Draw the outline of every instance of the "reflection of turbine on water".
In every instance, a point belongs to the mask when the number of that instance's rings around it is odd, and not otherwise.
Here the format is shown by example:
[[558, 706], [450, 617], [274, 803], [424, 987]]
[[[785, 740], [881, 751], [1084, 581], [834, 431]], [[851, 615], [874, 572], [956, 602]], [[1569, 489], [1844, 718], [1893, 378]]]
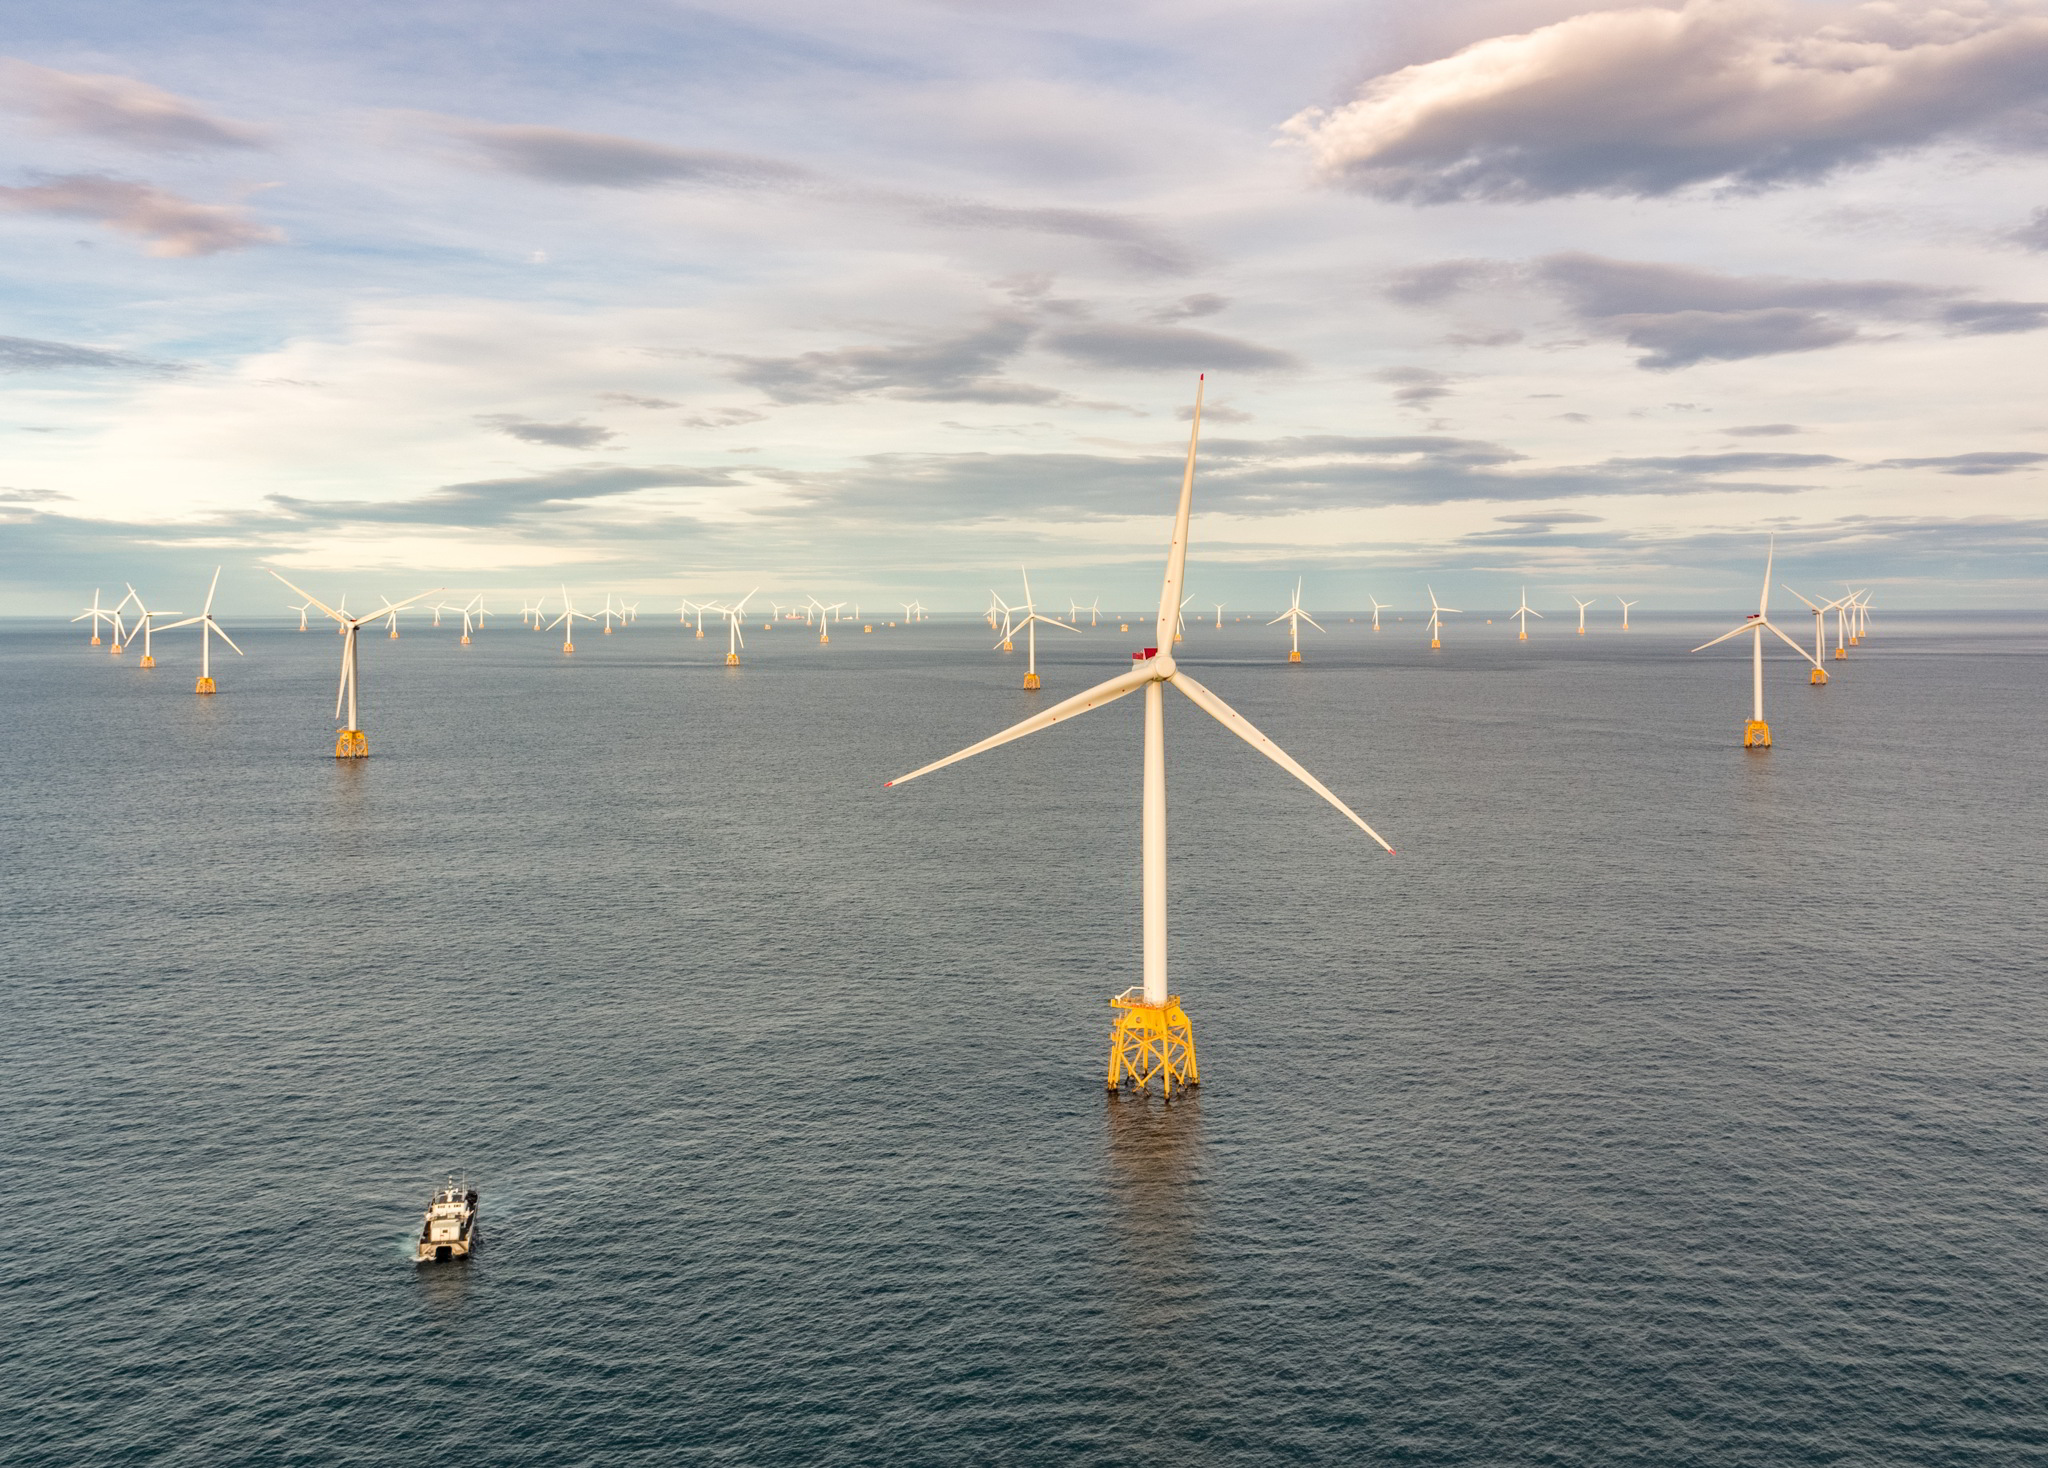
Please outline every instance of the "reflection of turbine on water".
[[1136, 1340], [1158, 1340], [1159, 1333], [1183, 1330], [1206, 1312], [1210, 1281], [1195, 1245], [1207, 1210], [1199, 1098], [1190, 1090], [1169, 1103], [1141, 1092], [1127, 1097], [1112, 1092], [1106, 1106], [1105, 1156], [1121, 1255], [1118, 1293], [1129, 1314], [1125, 1324]]

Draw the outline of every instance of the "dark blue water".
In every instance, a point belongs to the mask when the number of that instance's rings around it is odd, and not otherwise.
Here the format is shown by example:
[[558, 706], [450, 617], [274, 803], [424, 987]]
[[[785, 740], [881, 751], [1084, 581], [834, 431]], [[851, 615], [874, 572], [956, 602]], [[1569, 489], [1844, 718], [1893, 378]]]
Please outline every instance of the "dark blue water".
[[[1432, 657], [1415, 622], [1310, 635], [1305, 666], [1278, 662], [1279, 629], [1195, 629], [1183, 660], [1390, 836], [1390, 860], [1308, 792], [1169, 693], [1175, 985], [1194, 1016], [1206, 1085], [1185, 1105], [1104, 1097], [1108, 996], [1136, 980], [1138, 699], [892, 792], [883, 782], [1035, 707], [979, 623], [843, 634], [827, 649], [795, 631], [754, 634], [742, 670], [667, 624], [584, 638], [574, 659], [517, 627], [365, 639], [366, 764], [328, 759], [336, 637], [252, 630], [212, 700], [191, 696], [190, 645], [166, 641], [153, 674], [40, 624], [1, 632], [0, 1456], [11, 1463], [958, 1464], [2001, 1464], [2048, 1458], [2048, 1010], [2043, 991], [2048, 622], [1893, 616], [1823, 690], [1773, 662], [1768, 755], [1738, 749], [1749, 675], [1741, 651], [1683, 652], [1720, 621], [1534, 640], [1464, 617]], [[469, 1264], [415, 1269], [408, 1250], [430, 1188], [454, 1172], [482, 1189], [486, 1245]], [[1050, 649], [1045, 699], [1108, 675], [1142, 638], [1106, 630]]]

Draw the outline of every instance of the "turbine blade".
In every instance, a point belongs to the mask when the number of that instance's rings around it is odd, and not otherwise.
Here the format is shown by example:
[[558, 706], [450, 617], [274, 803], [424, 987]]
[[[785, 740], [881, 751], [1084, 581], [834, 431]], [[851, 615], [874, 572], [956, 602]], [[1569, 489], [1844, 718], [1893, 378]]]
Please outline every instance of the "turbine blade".
[[346, 622], [346, 618], [285, 578], [274, 569], [266, 567], [266, 571], [296, 593], [306, 598], [307, 602], [338, 622]]
[[1301, 619], [1319, 631], [1326, 631], [1310, 616], [1305, 612], [1299, 613]]
[[1281, 614], [1265, 625], [1275, 625], [1282, 621], [1286, 621], [1294, 613], [1291, 607], [1290, 610]]
[[1192, 493], [1206, 373], [1198, 379], [1198, 389], [1193, 411], [1190, 441], [1158, 609], [1159, 625], [1170, 629], [1181, 603], [1191, 512]]
[[218, 582], [222, 568], [217, 565], [206, 599], [202, 615], [210, 614], [211, 605], [217, 590]]
[[1752, 621], [1744, 624], [1693, 649], [1693, 652], [1704, 650], [1732, 638], [1749, 633], [1754, 630], [1757, 624]]
[[1152, 681], [1156, 675], [1148, 663], [1140, 663], [1132, 669], [1065, 700], [961, 751], [885, 783], [885, 788], [896, 786], [984, 751], [1036, 732], [1118, 699]]
[[220, 635], [230, 648], [236, 651], [238, 655], [244, 655], [243, 650], [238, 647], [220, 625], [207, 618], [206, 620], [214, 634]]
[[1814, 602], [1788, 585], [1781, 583], [1783, 589], [1809, 607], [1817, 611], [1821, 609]]
[[167, 631], [174, 630], [206, 620], [204, 617], [196, 616], [173, 623], [157, 626], [154, 630]]
[[1802, 659], [1812, 663], [1817, 667], [1821, 666], [1813, 657], [1811, 652], [1803, 648], [1783, 631], [1765, 619], [1761, 624], [1776, 635], [1796, 652]]
[[1168, 681], [1198, 706], [1276, 764], [1289, 772], [1341, 812], [1391, 855], [1394, 849], [1368, 823], [1291, 757], [1210, 690], [1195, 681], [1182, 670], [1177, 669]]

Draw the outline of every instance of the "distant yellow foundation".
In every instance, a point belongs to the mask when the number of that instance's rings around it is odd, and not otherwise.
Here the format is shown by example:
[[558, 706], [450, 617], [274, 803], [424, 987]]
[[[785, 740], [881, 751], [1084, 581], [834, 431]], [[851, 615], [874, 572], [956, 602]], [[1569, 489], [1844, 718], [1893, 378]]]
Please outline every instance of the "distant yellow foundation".
[[366, 735], [362, 730], [344, 729], [338, 732], [334, 753], [336, 759], [357, 758], [366, 758], [368, 752]]
[[196, 680], [195, 693], [201, 695], [211, 695], [217, 692], [215, 680], [210, 677], [202, 677]]
[[1846, 659], [1846, 648], [1838, 646], [1834, 654], [1835, 659], [1840, 660]]
[[575, 650], [572, 642], [565, 641], [562, 650], [564, 654], [572, 654]]
[[1430, 646], [1433, 649], [1440, 649], [1441, 644], [1439, 639], [1432, 639]]
[[1164, 1006], [1149, 1005], [1121, 994], [1109, 1002], [1118, 1013], [1112, 1028], [1107, 1087], [1113, 1092], [1125, 1086], [1144, 1091], [1156, 1078], [1164, 1095], [1170, 1098], [1177, 1087], [1193, 1087], [1199, 1084], [1196, 1050], [1190, 1022], [1177, 995], [1169, 996]]
[[1022, 685], [1025, 690], [1038, 690], [1041, 686], [1040, 677], [1034, 672], [1026, 674]]
[[140, 660], [138, 666], [141, 668], [153, 668], [157, 665], [153, 656], [145, 655]]
[[726, 666], [739, 666], [740, 660], [736, 652], [729, 652], [725, 660]]
[[1298, 663], [1302, 661], [1302, 656], [1298, 649], [1294, 650], [1290, 650], [1289, 659], [1290, 663]]
[[1816, 667], [1810, 671], [1810, 685], [1821, 685], [1828, 682], [1828, 675], [1823, 669]]
[[1760, 720], [1753, 720], [1746, 723], [1743, 744], [1744, 748], [1770, 748], [1772, 743], [1770, 731], [1767, 722]]

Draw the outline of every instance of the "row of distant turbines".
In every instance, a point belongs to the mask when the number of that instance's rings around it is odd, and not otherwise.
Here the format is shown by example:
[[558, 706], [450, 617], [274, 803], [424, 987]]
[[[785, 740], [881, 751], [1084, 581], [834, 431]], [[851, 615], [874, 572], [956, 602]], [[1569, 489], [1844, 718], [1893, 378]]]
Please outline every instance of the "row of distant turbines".
[[[1144, 1090], [1156, 1080], [1167, 1095], [1200, 1082], [1191, 1021], [1168, 981], [1166, 768], [1163, 713], [1168, 685], [1325, 800], [1390, 855], [1395, 848], [1341, 798], [1177, 663], [1173, 650], [1189, 600], [1183, 594], [1202, 406], [1198, 385], [1187, 458], [1167, 551], [1155, 629], [1173, 628], [1159, 646], [1134, 652], [1130, 669], [1028, 716], [1010, 727], [887, 783], [896, 787], [1138, 692], [1143, 694], [1143, 762], [1141, 792], [1141, 981], [1113, 997], [1107, 1085]], [[1838, 659], [1868, 631], [1869, 596], [1857, 590], [1824, 603], [1800, 596], [1816, 618], [1812, 655], [1768, 619], [1774, 544], [1768, 557], [1758, 611], [1695, 652], [1748, 634], [1753, 640], [1755, 698], [1744, 742], [1750, 748], [1769, 748], [1762, 702], [1763, 635], [1769, 630], [1812, 665], [1814, 685], [1824, 685], [1825, 620], [1836, 616]], [[315, 609], [336, 623], [344, 640], [336, 716], [348, 715], [335, 747], [337, 758], [359, 758], [368, 752], [357, 711], [357, 638], [362, 627], [385, 621], [395, 634], [397, 614], [438, 593], [436, 589], [358, 615], [327, 605], [271, 571], [304, 600], [302, 615]], [[146, 661], [157, 618], [176, 615], [145, 607], [132, 588], [119, 607], [101, 608], [98, 597], [78, 620], [92, 619], [95, 644], [103, 627], [111, 627], [117, 643], [140, 630]], [[1079, 606], [1071, 607], [1068, 625], [1036, 612], [1027, 581], [1023, 606], [1003, 608], [1004, 647], [1021, 631], [1030, 647], [1040, 621], [1078, 630]], [[698, 604], [700, 636], [704, 611], [725, 617], [732, 630], [729, 661], [739, 652], [738, 625], [754, 592], [734, 602]], [[563, 610], [546, 628], [565, 628], [564, 651], [573, 651], [573, 624], [605, 617], [578, 611], [563, 588]], [[797, 614], [817, 621], [824, 641], [841, 605], [813, 601]], [[1287, 621], [1297, 656], [1299, 623], [1306, 619], [1298, 584], [1293, 602], [1272, 624]], [[210, 588], [205, 612], [169, 626], [202, 625], [202, 640], [227, 634], [212, 620]], [[477, 597], [463, 607], [465, 638], [488, 614]], [[1431, 592], [1431, 644], [1439, 643], [1444, 608]], [[537, 602], [522, 609], [527, 626], [541, 625], [545, 611]], [[1518, 612], [1524, 637], [1533, 611], [1524, 595]], [[211, 676], [203, 673], [198, 692], [212, 692]], [[634, 608], [613, 613], [631, 626]]]

